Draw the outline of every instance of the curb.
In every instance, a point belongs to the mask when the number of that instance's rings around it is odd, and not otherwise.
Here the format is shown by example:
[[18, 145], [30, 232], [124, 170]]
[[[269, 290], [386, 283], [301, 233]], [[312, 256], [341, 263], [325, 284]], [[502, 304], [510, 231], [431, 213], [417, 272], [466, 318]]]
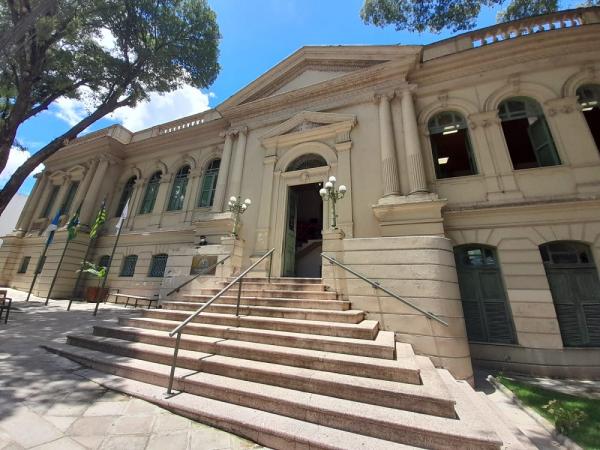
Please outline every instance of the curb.
[[585, 450], [566, 436], [558, 432], [552, 423], [542, 416], [536, 411], [523, 403], [516, 395], [501, 383], [493, 376], [489, 375], [486, 379], [491, 385], [504, 395], [514, 404], [522, 410], [534, 420], [542, 427], [551, 434], [554, 439], [569, 450]]

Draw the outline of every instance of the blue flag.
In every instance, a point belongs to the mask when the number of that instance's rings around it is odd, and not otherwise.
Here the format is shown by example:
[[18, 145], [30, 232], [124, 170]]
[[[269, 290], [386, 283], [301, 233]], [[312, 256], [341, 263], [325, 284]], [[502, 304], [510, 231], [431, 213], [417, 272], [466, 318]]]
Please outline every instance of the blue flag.
[[47, 246], [51, 244], [52, 243], [55, 232], [57, 230], [61, 215], [62, 215], [60, 209], [52, 221], [48, 226], [46, 230], [46, 232], [48, 235], [46, 244]]

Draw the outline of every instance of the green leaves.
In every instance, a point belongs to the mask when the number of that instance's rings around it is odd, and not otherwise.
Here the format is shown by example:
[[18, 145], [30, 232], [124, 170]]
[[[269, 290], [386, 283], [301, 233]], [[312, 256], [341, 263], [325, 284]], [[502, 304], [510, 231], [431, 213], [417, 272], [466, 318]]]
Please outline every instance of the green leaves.
[[[454, 32], [473, 29], [476, 25], [476, 20], [482, 8], [506, 4], [506, 8], [498, 14], [498, 21], [507, 21], [556, 11], [559, 7], [558, 0], [513, 0], [509, 1], [501, 0], [365, 0], [360, 14], [365, 23], [383, 27], [389, 25], [395, 26], [397, 30], [438, 33], [445, 29], [449, 29]], [[590, 3], [598, 3], [600, 0], [586, 0]]]

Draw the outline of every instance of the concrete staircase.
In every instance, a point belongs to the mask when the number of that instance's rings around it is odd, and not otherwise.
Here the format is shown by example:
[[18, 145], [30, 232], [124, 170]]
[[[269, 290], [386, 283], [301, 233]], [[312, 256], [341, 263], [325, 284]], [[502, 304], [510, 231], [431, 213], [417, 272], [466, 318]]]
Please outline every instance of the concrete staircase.
[[[427, 357], [415, 355], [410, 345], [395, 342], [393, 332], [379, 330], [379, 322], [365, 319], [364, 312], [352, 309], [350, 303], [340, 299], [317, 279], [277, 279], [245, 278], [238, 318], [235, 314], [237, 287], [190, 323], [182, 337], [174, 388], [182, 393], [169, 399], [156, 395], [149, 399], [186, 415], [247, 437], [261, 444], [275, 448], [346, 449], [351, 448], [372, 449], [403, 448], [464, 449], [535, 448], [517, 431], [491, 411], [486, 399], [475, 394], [467, 383], [455, 380], [447, 371], [435, 368]], [[139, 318], [124, 317], [112, 326], [97, 325], [91, 335], [68, 335], [67, 344], [53, 344], [45, 347], [93, 369], [164, 388], [167, 384], [175, 339], [168, 336], [168, 332], [218, 292], [226, 282], [161, 303], [162, 309], [144, 310]]]

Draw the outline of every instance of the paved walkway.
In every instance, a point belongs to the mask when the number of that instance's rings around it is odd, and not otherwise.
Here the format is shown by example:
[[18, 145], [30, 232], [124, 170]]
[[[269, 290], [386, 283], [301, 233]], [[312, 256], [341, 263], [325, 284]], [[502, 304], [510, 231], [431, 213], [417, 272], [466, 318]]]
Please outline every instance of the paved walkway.
[[240, 449], [261, 448], [254, 443], [222, 431], [173, 414], [150, 403], [110, 391], [74, 373], [82, 367], [78, 364], [45, 351], [38, 345], [51, 341], [64, 342], [64, 334], [71, 331], [89, 333], [94, 324], [115, 320], [120, 315], [138, 313], [133, 310], [111, 305], [101, 305], [97, 318], [92, 315], [92, 304], [74, 303], [70, 312], [66, 312], [66, 302], [53, 301], [45, 308], [36, 296], [29, 303], [24, 303], [25, 293], [9, 289], [8, 296], [14, 299], [8, 325], [0, 324], [0, 449], [53, 449], [60, 450], [83, 449], [150, 449], [167, 450], [202, 449]]

